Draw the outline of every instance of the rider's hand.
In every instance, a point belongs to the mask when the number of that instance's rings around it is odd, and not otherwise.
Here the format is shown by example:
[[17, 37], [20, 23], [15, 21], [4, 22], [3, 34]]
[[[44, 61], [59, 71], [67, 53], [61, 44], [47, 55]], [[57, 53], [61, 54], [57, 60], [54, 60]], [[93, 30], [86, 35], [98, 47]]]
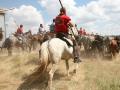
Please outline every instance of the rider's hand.
[[73, 27], [73, 25], [70, 21], [68, 24], [68, 26]]

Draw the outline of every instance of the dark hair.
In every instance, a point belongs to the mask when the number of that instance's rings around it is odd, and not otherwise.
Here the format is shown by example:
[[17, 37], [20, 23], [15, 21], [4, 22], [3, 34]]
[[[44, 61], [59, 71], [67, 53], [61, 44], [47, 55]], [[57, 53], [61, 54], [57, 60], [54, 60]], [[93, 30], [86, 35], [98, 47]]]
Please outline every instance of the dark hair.
[[55, 22], [55, 19], [53, 19], [53, 22]]
[[66, 13], [66, 9], [64, 7], [60, 9], [61, 14], [62, 13]]
[[22, 23], [20, 26], [21, 27], [23, 27]]
[[40, 24], [40, 27], [43, 27], [43, 24]]

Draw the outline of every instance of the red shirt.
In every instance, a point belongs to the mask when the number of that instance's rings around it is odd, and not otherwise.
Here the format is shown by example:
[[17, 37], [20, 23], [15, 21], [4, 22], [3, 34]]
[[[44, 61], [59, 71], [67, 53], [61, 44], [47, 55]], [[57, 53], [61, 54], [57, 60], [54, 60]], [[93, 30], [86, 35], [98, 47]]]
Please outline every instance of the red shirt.
[[82, 35], [83, 31], [81, 30], [80, 29], [79, 34]]
[[86, 33], [87, 32], [83, 31], [83, 35], [86, 35]]
[[[59, 33], [58, 32], [68, 33], [68, 26], [67, 25], [70, 20], [71, 20], [68, 16], [64, 15], [59, 15], [61, 16], [57, 16], [55, 20], [55, 32]], [[58, 19], [59, 17], [59, 21], [57, 21]], [[57, 22], [59, 23], [56, 23]]]
[[17, 30], [17, 34], [22, 34], [23, 33], [23, 29], [22, 28], [18, 28]]

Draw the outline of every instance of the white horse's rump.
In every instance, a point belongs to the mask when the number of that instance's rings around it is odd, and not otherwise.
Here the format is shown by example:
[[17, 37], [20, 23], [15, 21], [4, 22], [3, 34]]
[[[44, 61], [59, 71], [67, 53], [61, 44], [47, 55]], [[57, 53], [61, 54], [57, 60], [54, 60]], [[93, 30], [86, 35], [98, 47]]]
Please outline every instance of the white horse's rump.
[[[72, 58], [73, 48], [74, 47], [68, 47], [68, 46], [65, 41], [60, 40], [62, 39], [56, 38], [54, 38], [50, 40], [45, 42], [41, 45], [41, 55], [40, 58], [42, 63], [42, 59], [44, 61], [45, 56], [47, 60], [47, 58], [48, 58], [50, 62], [58, 63], [60, 60], [60, 59], [65, 58], [63, 59], [68, 59]], [[72, 45], [73, 45], [72, 41], [68, 39], [71, 44]]]
[[[41, 57], [40, 55], [41, 63], [41, 67], [39, 67], [44, 69], [40, 72], [44, 72], [49, 64], [50, 62], [52, 65], [52, 66], [49, 73], [49, 78], [50, 76], [48, 83], [50, 89], [52, 85], [52, 80], [54, 73], [56, 70], [60, 60], [61, 60], [63, 57], [66, 63], [67, 74], [69, 75], [69, 65], [68, 60], [73, 57], [73, 47], [68, 47], [66, 43], [67, 42], [65, 42], [58, 38], [54, 38], [50, 40], [45, 42], [41, 45]], [[70, 39], [69, 42], [73, 45], [72, 41]]]

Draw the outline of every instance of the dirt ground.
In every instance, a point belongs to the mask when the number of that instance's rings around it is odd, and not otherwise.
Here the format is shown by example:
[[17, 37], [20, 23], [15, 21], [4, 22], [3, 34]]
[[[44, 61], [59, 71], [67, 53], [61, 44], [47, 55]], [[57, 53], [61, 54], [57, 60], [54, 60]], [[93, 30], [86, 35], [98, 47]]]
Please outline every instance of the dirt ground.
[[[74, 66], [73, 60], [70, 60], [70, 77], [67, 77], [66, 72], [66, 70], [64, 60], [61, 60], [59, 67], [54, 76], [53, 85], [53, 90], [120, 90], [120, 72], [119, 70], [120, 66], [119, 55], [118, 58], [115, 60], [100, 60], [102, 59], [96, 60], [96, 58], [92, 59], [88, 58], [82, 58], [83, 61], [79, 64], [79, 68], [77, 74], [74, 74], [73, 71], [75, 64]], [[33, 80], [29, 78], [30, 76], [30, 74], [34, 73], [34, 72], [39, 65], [40, 63], [38, 57], [38, 53], [36, 52], [26, 53], [28, 52], [22, 52], [18, 53], [18, 52], [11, 56], [7, 56], [7, 54], [0, 53], [0, 90], [46, 90], [46, 86], [47, 86], [46, 80], [44, 80], [41, 84], [39, 80], [39, 79], [30, 84], [27, 84]], [[107, 80], [108, 82], [112, 82], [114, 83], [107, 83], [106, 85]], [[112, 84], [113, 86], [109, 88]], [[117, 76], [116, 74], [117, 72]], [[114, 82], [113, 81], [114, 79]]]

